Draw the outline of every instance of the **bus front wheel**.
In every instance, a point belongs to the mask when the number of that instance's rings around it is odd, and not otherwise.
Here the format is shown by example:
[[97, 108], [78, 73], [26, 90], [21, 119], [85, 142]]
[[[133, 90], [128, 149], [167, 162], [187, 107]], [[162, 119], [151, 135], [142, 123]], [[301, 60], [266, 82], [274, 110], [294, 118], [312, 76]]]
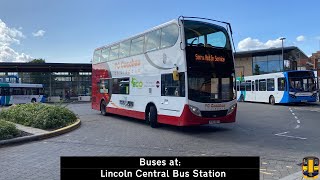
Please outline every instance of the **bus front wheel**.
[[271, 105], [275, 105], [275, 100], [274, 96], [270, 96], [269, 101], [269, 102]]
[[150, 122], [150, 126], [153, 128], [154, 128], [158, 127], [157, 116], [157, 110], [155, 106], [150, 106], [150, 108], [148, 114], [148, 121]]
[[100, 105], [100, 110], [102, 115], [105, 116], [107, 115], [106, 108], [106, 106], [105, 101], [102, 101]]
[[31, 101], [31, 103], [35, 103], [36, 101], [36, 99], [34, 97]]

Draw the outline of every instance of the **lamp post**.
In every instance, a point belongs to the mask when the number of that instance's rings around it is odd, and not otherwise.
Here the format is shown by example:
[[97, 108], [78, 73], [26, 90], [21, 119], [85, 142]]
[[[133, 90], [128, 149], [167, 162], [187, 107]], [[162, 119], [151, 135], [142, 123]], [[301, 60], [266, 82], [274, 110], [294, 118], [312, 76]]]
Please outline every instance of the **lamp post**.
[[283, 72], [285, 70], [284, 57], [284, 51], [283, 40], [287, 39], [283, 37], [279, 39], [282, 41], [282, 53], [283, 67]]

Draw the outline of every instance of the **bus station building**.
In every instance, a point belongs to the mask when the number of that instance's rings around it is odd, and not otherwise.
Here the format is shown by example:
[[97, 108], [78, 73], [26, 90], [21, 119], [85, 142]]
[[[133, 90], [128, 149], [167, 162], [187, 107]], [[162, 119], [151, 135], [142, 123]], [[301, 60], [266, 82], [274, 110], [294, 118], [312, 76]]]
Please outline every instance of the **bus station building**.
[[314, 70], [314, 64], [310, 58], [302, 51], [298, 47], [290, 46], [291, 47], [278, 48], [274, 48], [254, 50], [237, 52], [235, 55], [235, 68], [237, 77], [244, 76], [248, 76], [262, 74], [272, 73], [291, 70]]
[[30, 63], [0, 62], [0, 82], [17, 83], [44, 84], [44, 93], [49, 101], [57, 101], [61, 99], [77, 99], [81, 98], [90, 100], [91, 92], [91, 74], [92, 68], [91, 64], [67, 63]]

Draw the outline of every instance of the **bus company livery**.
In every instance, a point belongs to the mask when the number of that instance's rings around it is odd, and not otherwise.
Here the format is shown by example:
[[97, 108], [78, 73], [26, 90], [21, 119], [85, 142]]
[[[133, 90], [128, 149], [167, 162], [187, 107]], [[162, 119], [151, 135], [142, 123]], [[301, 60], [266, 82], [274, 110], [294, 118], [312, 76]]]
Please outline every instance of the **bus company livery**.
[[34, 102], [45, 102], [45, 99], [43, 95], [43, 85], [41, 84], [33, 84], [13, 83], [0, 83], [0, 102], [2, 106], [5, 105], [18, 104]]
[[237, 78], [237, 93], [238, 101], [242, 101], [263, 102], [272, 104], [279, 103], [289, 103], [312, 102], [316, 102], [317, 98], [316, 78], [314, 72], [305, 70], [303, 71], [290, 71], [260, 75], [250, 76]]
[[[109, 113], [132, 117], [139, 119], [146, 120], [152, 127], [156, 127], [159, 123], [181, 126], [235, 122], [237, 105], [234, 86], [235, 78], [234, 61], [232, 45], [231, 25], [227, 23], [208, 19], [191, 17], [179, 17], [179, 18], [160, 25], [140, 34], [116, 43], [98, 48], [94, 51], [92, 67], [92, 108], [100, 111], [104, 115]], [[218, 25], [223, 23], [226, 27]]]

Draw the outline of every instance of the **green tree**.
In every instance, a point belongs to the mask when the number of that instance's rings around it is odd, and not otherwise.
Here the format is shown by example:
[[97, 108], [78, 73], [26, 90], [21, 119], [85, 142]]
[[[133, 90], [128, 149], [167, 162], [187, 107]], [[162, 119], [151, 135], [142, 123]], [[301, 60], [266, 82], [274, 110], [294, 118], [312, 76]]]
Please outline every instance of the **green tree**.
[[[31, 72], [30, 75], [30, 83], [37, 84], [43, 84], [47, 86], [50, 84], [50, 72]], [[39, 64], [46, 63], [45, 61], [46, 60], [41, 58], [39, 59], [34, 59], [28, 62], [31, 63], [35, 63]]]
[[30, 63], [45, 63], [45, 59], [39, 58], [41, 59], [34, 59], [29, 62]]
[[255, 75], [259, 75], [260, 73], [260, 66], [257, 64], [255, 64], [254, 73]]

